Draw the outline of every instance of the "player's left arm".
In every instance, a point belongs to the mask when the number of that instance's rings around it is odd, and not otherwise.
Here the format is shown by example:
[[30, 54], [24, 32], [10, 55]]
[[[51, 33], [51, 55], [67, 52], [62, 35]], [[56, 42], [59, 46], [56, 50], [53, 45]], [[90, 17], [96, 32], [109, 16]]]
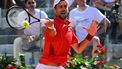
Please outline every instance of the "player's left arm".
[[78, 44], [76, 43], [75, 43], [71, 45], [72, 47], [75, 51], [75, 52], [79, 54], [83, 52], [87, 47], [89, 43], [93, 37], [96, 33], [99, 27], [98, 28], [98, 23], [96, 21], [92, 21], [92, 23], [89, 28], [82, 27], [88, 32], [88, 33], [87, 37], [82, 41]]

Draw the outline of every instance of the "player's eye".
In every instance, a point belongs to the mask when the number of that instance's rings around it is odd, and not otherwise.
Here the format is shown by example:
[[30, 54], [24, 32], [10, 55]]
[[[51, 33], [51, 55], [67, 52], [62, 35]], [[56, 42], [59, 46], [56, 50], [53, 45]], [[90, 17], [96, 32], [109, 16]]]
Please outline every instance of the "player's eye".
[[34, 4], [36, 2], [28, 2], [28, 4]]

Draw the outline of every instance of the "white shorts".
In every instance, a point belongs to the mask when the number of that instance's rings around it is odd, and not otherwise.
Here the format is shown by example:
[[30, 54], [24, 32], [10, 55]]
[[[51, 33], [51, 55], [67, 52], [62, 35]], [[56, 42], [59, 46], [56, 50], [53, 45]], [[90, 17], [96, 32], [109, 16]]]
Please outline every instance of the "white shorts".
[[35, 69], [66, 69], [64, 67], [60, 66], [50, 66], [42, 64], [40, 64], [38, 63]]

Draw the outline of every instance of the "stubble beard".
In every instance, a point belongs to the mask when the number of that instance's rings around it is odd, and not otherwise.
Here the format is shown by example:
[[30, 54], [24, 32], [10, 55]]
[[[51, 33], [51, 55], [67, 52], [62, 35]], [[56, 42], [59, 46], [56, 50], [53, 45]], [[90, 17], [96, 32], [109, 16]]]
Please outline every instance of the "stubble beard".
[[67, 13], [65, 16], [61, 14], [59, 17], [64, 20], [67, 18]]

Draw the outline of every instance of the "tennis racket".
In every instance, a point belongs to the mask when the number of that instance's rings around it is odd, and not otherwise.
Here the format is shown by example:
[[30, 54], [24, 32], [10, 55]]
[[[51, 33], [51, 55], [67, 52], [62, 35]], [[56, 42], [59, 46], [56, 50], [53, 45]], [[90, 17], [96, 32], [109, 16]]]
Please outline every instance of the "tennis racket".
[[[21, 30], [19, 29], [24, 29], [31, 26], [32, 24], [39, 23], [44, 23], [44, 20], [46, 19], [42, 19], [35, 17], [28, 12], [28, 10], [21, 6], [18, 6], [15, 1], [16, 0], [12, 0], [13, 6], [9, 8], [6, 14], [6, 20], [9, 26], [14, 29]], [[19, 15], [20, 14], [22, 13], [20, 12], [25, 12], [26, 13], [26, 17], [24, 21], [19, 24], [18, 23], [20, 22], [19, 18], [20, 20]], [[31, 18], [35, 19], [33, 23], [31, 20]], [[24, 17], [24, 16], [23, 15], [23, 17]], [[22, 17], [21, 16], [21, 18], [22, 18]]]

